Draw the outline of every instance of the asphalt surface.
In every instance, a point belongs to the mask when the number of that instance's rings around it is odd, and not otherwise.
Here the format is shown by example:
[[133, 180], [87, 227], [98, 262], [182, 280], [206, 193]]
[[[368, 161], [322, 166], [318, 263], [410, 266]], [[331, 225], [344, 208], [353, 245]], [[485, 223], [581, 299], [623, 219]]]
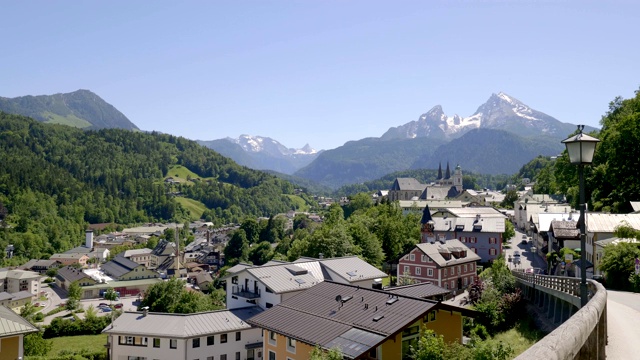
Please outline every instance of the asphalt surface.
[[640, 294], [627, 292], [608, 290], [607, 307], [607, 316], [608, 344], [606, 348], [607, 359], [619, 360], [636, 359], [640, 359]]

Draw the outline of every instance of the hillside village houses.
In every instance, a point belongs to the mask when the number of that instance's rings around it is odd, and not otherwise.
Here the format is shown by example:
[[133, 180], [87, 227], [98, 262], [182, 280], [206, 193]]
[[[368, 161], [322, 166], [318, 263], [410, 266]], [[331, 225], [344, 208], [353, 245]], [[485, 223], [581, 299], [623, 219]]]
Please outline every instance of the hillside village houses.
[[11, 309], [19, 309], [26, 304], [32, 302], [33, 299], [39, 295], [40, 289], [40, 281], [42, 277], [39, 273], [25, 270], [18, 270], [0, 269], [0, 305], [5, 306]]
[[0, 309], [0, 359], [23, 359], [24, 355], [24, 336], [40, 331], [39, 329], [7, 307], [1, 304]]

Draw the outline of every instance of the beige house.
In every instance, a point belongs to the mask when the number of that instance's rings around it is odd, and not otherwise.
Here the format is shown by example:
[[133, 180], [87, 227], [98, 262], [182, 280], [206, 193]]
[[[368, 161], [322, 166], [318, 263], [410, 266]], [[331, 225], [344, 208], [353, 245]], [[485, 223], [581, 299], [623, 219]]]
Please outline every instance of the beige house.
[[252, 306], [239, 309], [214, 311], [191, 314], [180, 314], [136, 312], [125, 312], [103, 331], [108, 334], [108, 358], [116, 360], [141, 359], [174, 360], [241, 359], [261, 360], [263, 356], [262, 351], [263, 341], [261, 330], [248, 324], [247, 320], [262, 311], [258, 306]]
[[3, 360], [24, 359], [24, 336], [30, 333], [36, 332], [39, 330], [26, 320], [11, 310], [3, 306], [0, 306], [0, 359]]
[[145, 248], [143, 249], [138, 249], [126, 250], [122, 256], [134, 262], [146, 267], [150, 267], [152, 254], [153, 250]]
[[35, 295], [32, 294], [26, 291], [23, 291], [16, 293], [0, 292], [0, 305], [11, 309], [17, 311], [27, 304], [32, 302]]
[[115, 256], [117, 257], [101, 266], [104, 273], [115, 279], [122, 281], [125, 280], [132, 280], [156, 278], [160, 275], [156, 272], [148, 269], [144, 266], [122, 256]]
[[91, 258], [87, 254], [79, 253], [65, 253], [61, 254], [53, 254], [50, 258], [50, 260], [54, 260], [58, 262], [63, 266], [78, 264], [82, 267], [86, 267], [87, 261]]
[[40, 283], [41, 275], [33, 271], [19, 270], [0, 270], [0, 292], [17, 293], [25, 290], [33, 295], [38, 295], [40, 291]]

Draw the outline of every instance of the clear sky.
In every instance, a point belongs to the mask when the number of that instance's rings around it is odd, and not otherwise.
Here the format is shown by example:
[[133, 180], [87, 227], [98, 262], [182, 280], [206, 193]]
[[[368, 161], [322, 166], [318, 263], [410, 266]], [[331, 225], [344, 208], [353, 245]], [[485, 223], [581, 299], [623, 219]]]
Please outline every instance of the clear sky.
[[272, 137], [288, 147], [300, 148], [307, 143], [317, 149], [332, 149], [350, 140], [381, 136], [390, 127], [406, 124], [439, 103], [447, 115], [469, 116], [494, 93], [502, 91], [563, 122], [580, 123], [596, 126], [615, 96], [630, 98], [640, 86], [640, 51], [638, 29], [640, 21], [640, 1], [490, 1], [348, 1], [344, 0], [216, 1], [0, 1], [0, 97], [64, 93], [87, 88], [114, 106], [142, 130], [155, 130], [194, 139], [210, 140], [247, 134]]

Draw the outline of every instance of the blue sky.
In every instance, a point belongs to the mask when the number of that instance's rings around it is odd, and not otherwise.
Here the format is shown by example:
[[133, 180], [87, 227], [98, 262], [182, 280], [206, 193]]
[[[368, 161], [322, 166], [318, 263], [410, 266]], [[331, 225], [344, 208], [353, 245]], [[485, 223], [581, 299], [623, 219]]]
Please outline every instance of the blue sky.
[[117, 108], [142, 130], [156, 130], [193, 139], [209, 140], [246, 134], [272, 137], [288, 147], [300, 148], [307, 143], [317, 149], [335, 148], [350, 140], [380, 136], [388, 129], [416, 119], [438, 103], [448, 115], [469, 116], [494, 93], [502, 91], [563, 122], [580, 123], [596, 126], [615, 96], [630, 97], [640, 86], [640, 51], [637, 28], [640, 1], [330, 1], [14, 1], [0, 0], [2, 44], [0, 59], [0, 97], [62, 93], [88, 88]]

